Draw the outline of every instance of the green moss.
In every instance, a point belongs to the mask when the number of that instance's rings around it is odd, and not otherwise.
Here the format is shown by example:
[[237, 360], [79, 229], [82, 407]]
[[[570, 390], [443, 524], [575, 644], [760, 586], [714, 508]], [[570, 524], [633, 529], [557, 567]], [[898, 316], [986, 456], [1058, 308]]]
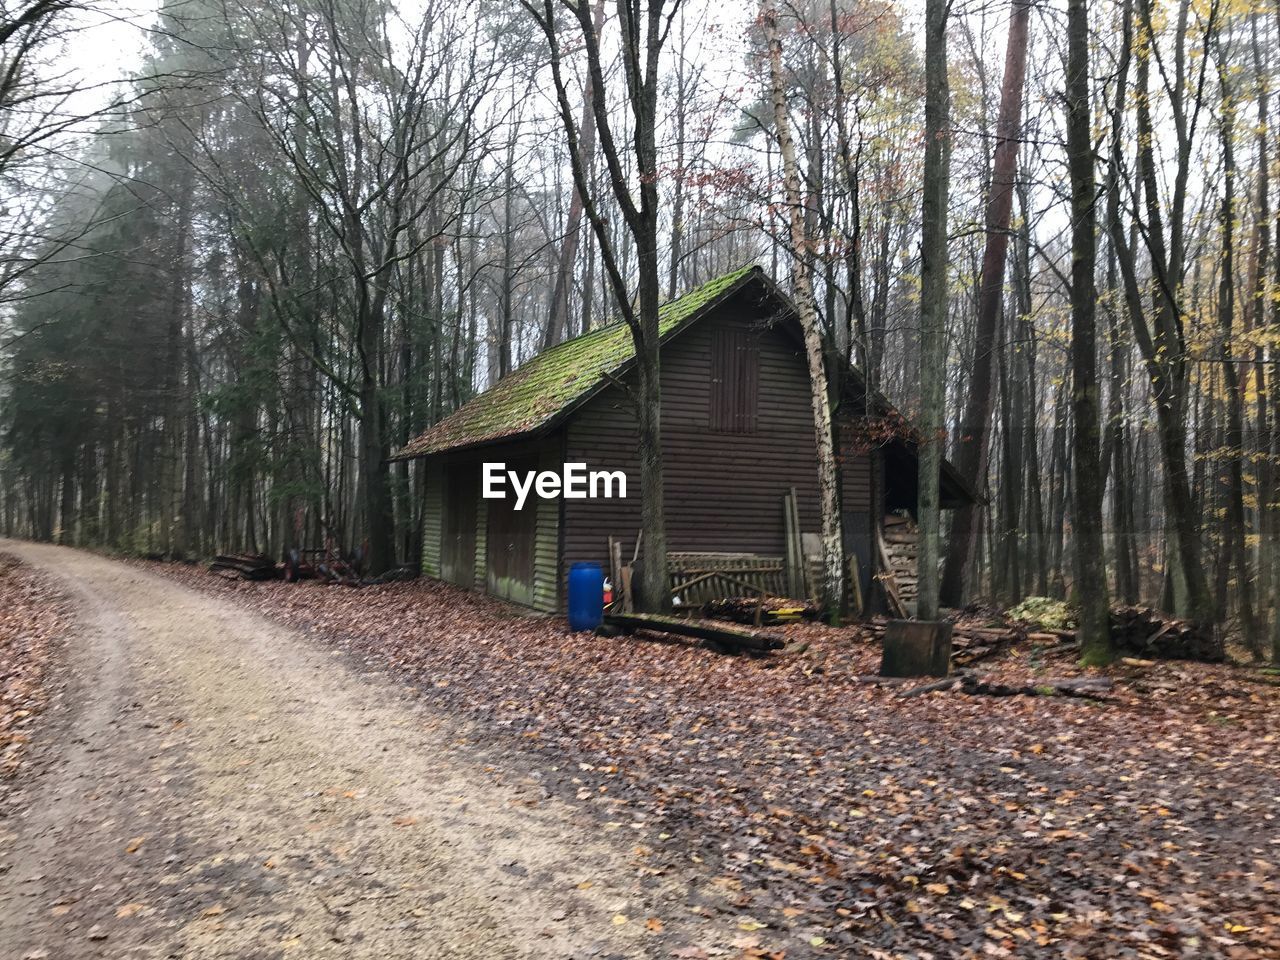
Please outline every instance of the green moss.
[[[615, 322], [563, 343], [535, 357], [405, 446], [395, 459], [419, 456], [525, 434], [544, 426], [569, 405], [591, 393], [635, 355], [631, 331], [624, 322]], [[734, 291], [756, 267], [745, 267], [715, 279], [660, 307], [659, 324], [664, 340], [724, 296]]]
[[1113, 655], [1108, 649], [1104, 648], [1090, 648], [1083, 650], [1079, 663], [1084, 667], [1104, 667], [1109, 665], [1115, 660]]
[[1063, 601], [1045, 597], [1028, 597], [1009, 611], [1009, 616], [1041, 628], [1065, 630], [1074, 628], [1077, 624], [1076, 614], [1068, 604]]

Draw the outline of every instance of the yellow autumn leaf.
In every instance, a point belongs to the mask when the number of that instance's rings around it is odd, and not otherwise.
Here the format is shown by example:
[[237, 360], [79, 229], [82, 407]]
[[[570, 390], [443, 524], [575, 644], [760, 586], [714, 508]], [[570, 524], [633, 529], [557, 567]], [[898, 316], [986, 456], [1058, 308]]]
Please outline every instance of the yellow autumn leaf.
[[133, 854], [139, 850], [145, 841], [146, 837], [142, 836], [131, 838], [125, 849], [126, 853]]
[[751, 918], [746, 918], [738, 922], [739, 929], [749, 932], [757, 931], [766, 928], [767, 924]]
[[942, 896], [946, 895], [950, 892], [950, 888], [947, 884], [939, 883], [930, 883], [925, 885], [926, 890], [937, 895]]
[[622, 914], [618, 914], [613, 917], [612, 922], [615, 925], [622, 925], [628, 923], [628, 917]]

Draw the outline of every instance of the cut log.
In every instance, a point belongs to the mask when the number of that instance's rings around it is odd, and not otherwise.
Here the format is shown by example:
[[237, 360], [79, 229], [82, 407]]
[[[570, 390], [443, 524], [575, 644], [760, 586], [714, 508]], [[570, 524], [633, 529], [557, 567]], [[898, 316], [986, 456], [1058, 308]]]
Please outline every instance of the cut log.
[[933, 622], [893, 620], [886, 625], [880, 674], [886, 676], [902, 677], [911, 676], [946, 676], [950, 670], [952, 625], [945, 622]]
[[780, 650], [786, 646], [786, 641], [774, 635], [758, 631], [712, 624], [706, 622], [651, 614], [606, 614], [603, 621], [608, 625], [627, 630], [644, 630], [688, 636], [712, 642], [728, 648], [761, 651]]

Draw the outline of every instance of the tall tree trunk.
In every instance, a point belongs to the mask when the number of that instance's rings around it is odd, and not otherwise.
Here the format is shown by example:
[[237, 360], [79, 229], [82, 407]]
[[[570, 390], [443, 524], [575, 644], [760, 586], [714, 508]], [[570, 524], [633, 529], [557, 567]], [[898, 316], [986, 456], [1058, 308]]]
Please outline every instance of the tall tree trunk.
[[782, 50], [773, 0], [763, 0], [760, 18], [769, 51], [771, 90], [776, 135], [782, 157], [790, 236], [794, 259], [794, 282], [797, 308], [802, 329], [810, 384], [810, 403], [817, 455], [822, 527], [823, 564], [823, 597], [829, 617], [837, 616], [843, 605], [843, 546], [841, 528], [838, 467], [836, 461], [825, 353], [812, 282], [810, 257], [802, 203], [800, 172], [791, 135], [782, 65]]
[[1075, 551], [1075, 600], [1080, 612], [1079, 632], [1083, 662], [1096, 665], [1109, 663], [1114, 656], [1110, 633], [1102, 515], [1104, 484], [1100, 452], [1100, 402], [1096, 366], [1096, 293], [1094, 280], [1096, 257], [1096, 188], [1091, 130], [1087, 0], [1068, 0], [1066, 89], [1068, 161], [1072, 199], [1071, 350], [1074, 491], [1073, 528]]
[[1233, 100], [1229, 76], [1230, 68], [1222, 48], [1218, 50], [1220, 83], [1222, 90], [1220, 125], [1220, 143], [1223, 161], [1223, 192], [1220, 211], [1221, 254], [1218, 293], [1218, 316], [1222, 365], [1227, 407], [1227, 420], [1224, 439], [1227, 481], [1226, 529], [1227, 557], [1236, 574], [1239, 612], [1245, 643], [1255, 657], [1262, 657], [1262, 645], [1254, 615], [1253, 582], [1248, 557], [1242, 460], [1244, 456], [1243, 400], [1232, 348], [1235, 305], [1235, 252], [1234, 248], [1235, 186], [1234, 120], [1236, 105]]
[[[969, 389], [956, 447], [956, 468], [975, 490], [980, 488], [986, 476], [990, 447], [995, 383], [993, 368], [996, 336], [1003, 306], [1003, 290], [1021, 130], [1022, 106], [1028, 41], [1030, 4], [1025, 0], [1012, 0], [993, 169], [985, 216], [986, 241], [981, 274], [973, 360]], [[940, 588], [943, 604], [959, 606], [965, 598], [965, 574], [973, 559], [973, 546], [980, 504], [964, 504], [953, 513], [945, 567]]]
[[1129, 315], [1150, 381], [1166, 483], [1167, 536], [1172, 539], [1167, 553], [1177, 613], [1207, 622], [1213, 618], [1213, 600], [1202, 562], [1197, 512], [1186, 455], [1186, 352], [1182, 334], [1182, 309], [1175, 299], [1181, 286], [1183, 253], [1182, 230], [1185, 199], [1186, 164], [1183, 156], [1189, 149], [1179, 108], [1173, 111], [1178, 134], [1180, 157], [1176, 173], [1170, 243], [1166, 249], [1155, 149], [1156, 135], [1150, 102], [1150, 66], [1152, 59], [1153, 18], [1150, 0], [1136, 0], [1137, 32], [1125, 6], [1123, 56], [1132, 48], [1136, 62], [1137, 166], [1146, 219], [1143, 233], [1158, 280], [1150, 300], [1154, 327], [1149, 326], [1135, 255], [1117, 219], [1109, 225], [1121, 269]]
[[944, 452], [947, 289], [948, 255], [947, 219], [950, 155], [950, 101], [947, 68], [947, 0], [925, 0], [925, 88], [924, 125], [925, 147], [923, 180], [921, 259], [920, 358], [919, 383], [921, 400], [920, 437], [918, 452], [918, 522], [920, 534], [917, 617], [921, 620], [936, 620], [939, 611], [940, 509], [940, 473]]

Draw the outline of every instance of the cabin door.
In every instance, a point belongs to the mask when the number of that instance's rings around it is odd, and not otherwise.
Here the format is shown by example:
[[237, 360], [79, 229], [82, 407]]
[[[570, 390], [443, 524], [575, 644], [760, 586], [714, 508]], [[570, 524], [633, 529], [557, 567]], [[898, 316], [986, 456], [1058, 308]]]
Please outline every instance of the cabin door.
[[[516, 511], [514, 494], [509, 489], [507, 498], [487, 500], [488, 512], [486, 549], [488, 564], [488, 593], [517, 603], [531, 604], [533, 600], [533, 584], [537, 507], [537, 495], [531, 491], [521, 510]], [[507, 462], [507, 469], [522, 474], [539, 468], [535, 457]]]
[[474, 588], [477, 521], [478, 472], [474, 464], [451, 466], [446, 473], [444, 495], [445, 508], [442, 521], [441, 575], [445, 580], [467, 588]]

